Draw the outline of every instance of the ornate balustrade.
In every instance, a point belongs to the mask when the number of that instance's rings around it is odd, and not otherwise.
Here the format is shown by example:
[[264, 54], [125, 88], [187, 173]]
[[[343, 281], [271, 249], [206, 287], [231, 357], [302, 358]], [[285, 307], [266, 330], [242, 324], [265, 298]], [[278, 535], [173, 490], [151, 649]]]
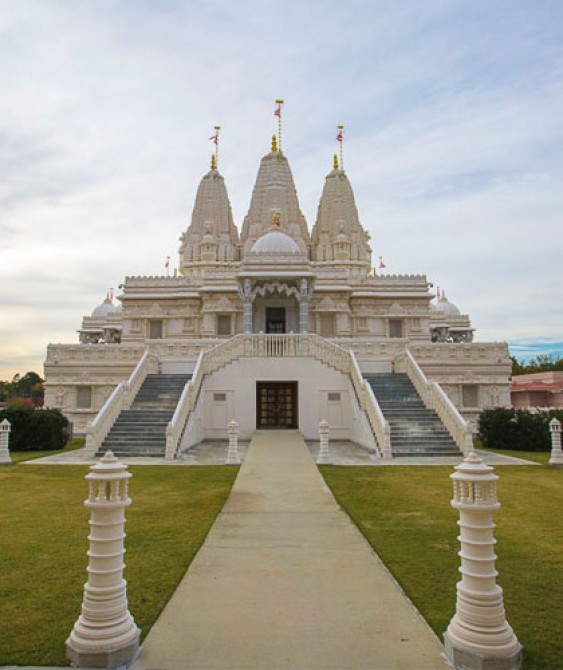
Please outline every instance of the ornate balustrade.
[[429, 381], [411, 353], [408, 349], [396, 358], [398, 369], [403, 368], [423, 401], [427, 407], [434, 410], [464, 455], [468, 454], [473, 448], [472, 434], [469, 425], [438, 383]]
[[166, 437], [165, 458], [170, 461], [174, 458], [184, 430], [190, 415], [195, 409], [202, 383], [205, 375], [204, 368], [204, 361], [205, 357], [208, 352], [201, 352], [198, 358], [194, 372], [190, 380], [185, 385], [177, 405], [173, 416], [166, 429]]
[[93, 420], [87, 426], [85, 447], [89, 457], [93, 457], [95, 453], [100, 447], [122, 410], [129, 409], [136, 395], [147, 375], [152, 372], [157, 372], [158, 366], [156, 358], [146, 349], [128, 380], [117, 385]]

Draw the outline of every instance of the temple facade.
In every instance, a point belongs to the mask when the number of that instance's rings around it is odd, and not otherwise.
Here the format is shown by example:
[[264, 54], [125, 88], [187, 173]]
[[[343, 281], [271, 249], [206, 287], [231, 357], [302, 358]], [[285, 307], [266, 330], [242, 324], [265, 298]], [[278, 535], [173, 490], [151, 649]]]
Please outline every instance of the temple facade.
[[442, 294], [437, 299], [425, 275], [389, 275], [373, 270], [370, 237], [360, 222], [350, 181], [335, 157], [333, 168], [326, 177], [312, 230], [302, 214], [288, 159], [273, 141], [272, 150], [262, 158], [248, 210], [239, 233], [233, 219], [225, 182], [214, 160], [198, 186], [190, 225], [180, 238], [178, 271], [173, 276], [126, 277], [116, 300], [111, 294], [82, 321], [77, 344], [49, 344], [45, 366], [47, 406], [59, 408], [73, 422], [75, 434], [108, 433], [120, 412], [129, 407], [147, 375], [186, 375], [186, 386], [174, 409], [174, 425], [167, 427], [167, 455], [200, 439], [226, 437], [227, 423], [235, 418], [243, 436], [258, 428], [299, 428], [306, 437], [314, 438], [321, 418], [330, 422], [333, 437], [350, 438], [383, 451], [376, 422], [386, 424], [374, 390], [365, 391], [365, 376], [406, 373], [427, 406], [438, 407], [444, 416], [453, 408], [474, 428], [477, 415], [485, 407], [509, 405], [510, 360], [506, 343], [474, 343], [472, 321]]

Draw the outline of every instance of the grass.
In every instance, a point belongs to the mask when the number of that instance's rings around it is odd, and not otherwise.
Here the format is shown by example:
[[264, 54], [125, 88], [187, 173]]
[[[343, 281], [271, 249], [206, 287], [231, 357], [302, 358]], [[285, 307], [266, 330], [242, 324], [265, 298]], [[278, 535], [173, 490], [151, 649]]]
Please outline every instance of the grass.
[[[0, 555], [3, 561], [0, 576], [0, 600], [4, 625], [0, 639], [0, 665], [65, 665], [64, 644], [80, 612], [83, 584], [86, 580], [88, 520], [89, 514], [82, 504], [88, 492], [84, 477], [89, 468], [80, 466], [9, 465], [0, 468]], [[215, 466], [187, 467], [132, 466], [131, 495], [134, 504], [126, 512], [126, 554], [129, 608], [145, 636], [175, 589], [221, 508], [235, 479], [239, 468]]]
[[25, 451], [10, 451], [10, 455], [13, 463], [20, 463], [18, 462], [33, 460], [56, 454], [63, 454], [70, 451], [83, 448], [86, 439], [82, 437], [78, 437], [72, 439], [65, 447], [64, 449], [58, 450]]
[[[321, 468], [323, 476], [339, 502], [351, 517], [437, 634], [441, 638], [455, 610], [455, 585], [459, 578], [458, 567], [457, 514], [449, 504], [451, 497], [450, 467], [431, 466], [370, 468], [327, 466]], [[563, 505], [563, 469], [534, 466], [497, 466], [496, 473], [500, 476], [498, 494], [502, 507], [495, 516], [499, 577], [498, 582], [504, 589], [504, 600], [508, 619], [524, 648], [525, 670], [550, 670], [563, 667], [560, 615], [563, 576], [561, 542], [561, 509]], [[520, 457], [532, 459], [537, 453], [519, 452]]]

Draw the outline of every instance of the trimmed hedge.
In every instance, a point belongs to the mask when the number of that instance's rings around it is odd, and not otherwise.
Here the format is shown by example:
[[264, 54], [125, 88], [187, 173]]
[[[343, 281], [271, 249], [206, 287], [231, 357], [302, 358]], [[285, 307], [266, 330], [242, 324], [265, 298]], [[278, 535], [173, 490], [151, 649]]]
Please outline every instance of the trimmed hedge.
[[492, 449], [507, 449], [523, 451], [551, 451], [551, 440], [549, 428], [549, 423], [554, 416], [563, 423], [563, 410], [553, 410], [543, 413], [533, 413], [527, 410], [518, 410], [511, 408], [496, 408], [483, 411], [479, 418], [479, 434], [484, 447]]
[[21, 451], [55, 450], [64, 448], [71, 436], [70, 421], [57, 409], [35, 409], [23, 407], [14, 407], [0, 411], [0, 422], [6, 419], [11, 423], [10, 444], [10, 450]]

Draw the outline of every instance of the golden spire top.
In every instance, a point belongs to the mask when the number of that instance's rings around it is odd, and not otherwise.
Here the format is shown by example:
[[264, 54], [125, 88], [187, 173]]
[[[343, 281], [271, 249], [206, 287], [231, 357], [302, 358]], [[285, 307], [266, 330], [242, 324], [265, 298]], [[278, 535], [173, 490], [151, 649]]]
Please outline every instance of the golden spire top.
[[338, 125], [337, 128], [338, 132], [337, 133], [336, 139], [339, 143], [340, 157], [340, 169], [344, 170], [343, 159], [343, 133], [344, 125]]
[[338, 170], [339, 169], [339, 165], [338, 158], [337, 154], [335, 153], [333, 157], [333, 168], [334, 170]]
[[273, 114], [278, 117], [278, 133], [277, 144], [281, 153], [282, 147], [282, 107], [284, 103], [284, 99], [276, 99], [276, 108]]
[[277, 139], [275, 133], [272, 137], [271, 149], [272, 153], [276, 153], [278, 150]]
[[214, 152], [211, 156], [211, 169], [212, 171], [216, 171], [217, 169], [217, 161], [215, 153]]
[[209, 137], [209, 140], [214, 142], [215, 146], [214, 156], [215, 160], [215, 168], [212, 161], [212, 168], [210, 169], [216, 170], [217, 168], [219, 152], [219, 132], [221, 127], [215, 124], [214, 129], [215, 133]]

